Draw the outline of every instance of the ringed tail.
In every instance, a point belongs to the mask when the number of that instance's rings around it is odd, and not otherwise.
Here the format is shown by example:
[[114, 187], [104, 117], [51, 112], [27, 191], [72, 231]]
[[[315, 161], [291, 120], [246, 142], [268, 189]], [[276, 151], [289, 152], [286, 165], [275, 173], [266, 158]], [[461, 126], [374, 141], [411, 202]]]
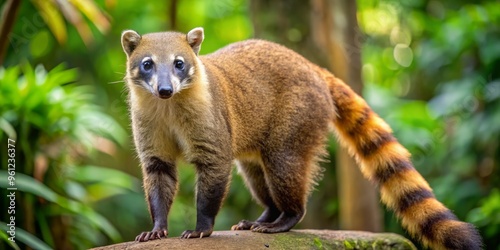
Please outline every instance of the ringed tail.
[[459, 221], [453, 213], [435, 198], [431, 188], [424, 178], [417, 172], [410, 160], [410, 154], [397, 140], [393, 135], [390, 127], [368, 106], [366, 102], [347, 85], [325, 70], [322, 70], [322, 74], [328, 85], [335, 104], [337, 116], [333, 123], [340, 143], [347, 148], [350, 154], [354, 156], [364, 176], [379, 185], [382, 202], [392, 210], [401, 221], [404, 228], [414, 237], [420, 240], [424, 245], [433, 249], [482, 249], [482, 243], [480, 235], [473, 225]]

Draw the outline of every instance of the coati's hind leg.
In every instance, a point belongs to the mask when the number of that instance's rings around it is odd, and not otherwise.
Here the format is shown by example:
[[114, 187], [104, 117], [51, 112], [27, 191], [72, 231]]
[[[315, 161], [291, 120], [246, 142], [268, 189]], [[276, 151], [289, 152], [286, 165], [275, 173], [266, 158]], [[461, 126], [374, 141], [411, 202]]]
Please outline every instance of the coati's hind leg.
[[[324, 143], [329, 129], [329, 123], [334, 113], [327, 108], [331, 107], [323, 102], [323, 98], [308, 98], [315, 93], [307, 93], [308, 87], [300, 96], [290, 95], [288, 101], [283, 106], [279, 106], [275, 109], [283, 111], [283, 115], [274, 117], [268, 136], [262, 145], [261, 152], [265, 181], [268, 186], [270, 195], [275, 205], [281, 213], [279, 217], [272, 222], [264, 222], [250, 228], [255, 232], [272, 233], [289, 231], [293, 227], [302, 219], [305, 214], [307, 198], [315, 183], [321, 175], [321, 169], [317, 163], [325, 153]], [[300, 102], [299, 107], [293, 106], [293, 110], [288, 104]], [[301, 100], [295, 98], [306, 98]]]
[[261, 215], [256, 221], [242, 220], [237, 224], [232, 226], [231, 230], [248, 230], [256, 226], [260, 223], [266, 223], [274, 221], [280, 216], [281, 212], [276, 206], [271, 196], [270, 197], [269, 189], [267, 185], [262, 167], [260, 163], [249, 161], [244, 160], [240, 160], [237, 165], [239, 170], [245, 181], [245, 183], [250, 190], [253, 196], [259, 204], [266, 208]]
[[269, 186], [270, 194], [277, 207], [281, 212], [280, 216], [272, 222], [264, 222], [252, 227], [252, 231], [264, 233], [273, 233], [289, 231], [293, 227], [302, 219], [305, 214], [305, 208], [308, 194], [313, 182], [311, 175], [314, 171], [310, 169], [317, 166], [313, 159], [309, 160], [301, 156], [295, 155], [291, 152], [287, 150], [287, 152], [272, 153], [263, 157], [266, 182]]

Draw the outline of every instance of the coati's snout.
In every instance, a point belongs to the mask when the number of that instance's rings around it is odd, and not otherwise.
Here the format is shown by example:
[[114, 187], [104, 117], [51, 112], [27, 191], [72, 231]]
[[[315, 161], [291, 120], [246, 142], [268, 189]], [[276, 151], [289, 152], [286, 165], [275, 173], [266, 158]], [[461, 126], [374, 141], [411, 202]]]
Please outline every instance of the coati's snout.
[[171, 85], [165, 84], [167, 85], [159, 85], [158, 88], [158, 93], [159, 97], [163, 99], [167, 99], [171, 97], [173, 94], [173, 89]]
[[195, 28], [186, 35], [181, 33], [167, 32], [169, 33], [153, 33], [142, 36], [132, 30], [123, 31], [121, 40], [123, 49], [127, 56], [127, 74], [126, 78], [128, 83], [134, 85], [138, 85], [155, 96], [167, 100], [182, 90], [190, 87], [194, 80], [198, 76], [196, 68], [199, 61], [197, 57], [204, 37], [202, 28]]
[[164, 65], [160, 65], [157, 73], [158, 75], [157, 80], [156, 78], [157, 83], [152, 85], [156, 85], [155, 94], [159, 97], [163, 99], [167, 99], [171, 97], [174, 93], [174, 89], [173, 82], [175, 81], [176, 83], [180, 82], [178, 78], [168, 72], [172, 69]]

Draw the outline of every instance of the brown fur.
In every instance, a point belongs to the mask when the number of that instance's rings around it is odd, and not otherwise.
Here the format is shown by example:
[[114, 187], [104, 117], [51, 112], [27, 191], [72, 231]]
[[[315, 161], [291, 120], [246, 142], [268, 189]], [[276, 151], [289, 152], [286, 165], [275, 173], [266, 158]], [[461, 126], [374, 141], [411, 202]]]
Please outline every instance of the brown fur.
[[321, 173], [317, 163], [324, 153], [324, 143], [329, 130], [334, 127], [342, 144], [348, 148], [360, 164], [363, 174], [380, 186], [382, 201], [400, 217], [406, 229], [425, 244], [437, 249], [480, 249], [481, 241], [474, 227], [457, 220], [451, 212], [435, 199], [429, 186], [413, 167], [409, 159], [410, 155], [395, 139], [388, 125], [371, 110], [363, 99], [337, 78], [285, 47], [261, 40], [250, 40], [233, 44], [207, 56], [197, 56], [203, 37], [203, 30], [198, 28], [186, 34], [171, 32], [147, 34], [142, 37], [133, 31], [125, 31], [122, 36], [122, 44], [128, 57], [126, 78], [130, 94], [130, 106], [134, 139], [143, 170], [145, 192], [154, 224], [153, 230], [139, 235], [136, 240], [144, 241], [167, 236], [167, 215], [177, 188], [175, 162], [181, 157], [197, 166], [197, 203], [198, 213], [196, 229], [183, 232], [182, 238], [205, 237], [211, 234], [215, 217], [227, 192], [233, 159], [238, 159], [238, 167], [257, 202], [265, 207], [264, 213], [255, 221], [241, 221], [232, 229], [271, 233], [287, 231], [302, 219], [309, 193]]

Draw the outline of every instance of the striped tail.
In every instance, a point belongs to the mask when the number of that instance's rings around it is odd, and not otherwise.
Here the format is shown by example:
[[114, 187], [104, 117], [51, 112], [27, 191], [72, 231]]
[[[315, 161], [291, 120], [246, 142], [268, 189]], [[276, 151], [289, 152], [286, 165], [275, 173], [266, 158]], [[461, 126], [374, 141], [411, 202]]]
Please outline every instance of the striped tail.
[[365, 101], [348, 86], [325, 70], [322, 73], [328, 84], [335, 104], [337, 116], [334, 124], [339, 140], [356, 159], [364, 176], [378, 184], [380, 190], [382, 202], [395, 212], [404, 227], [413, 237], [417, 238], [426, 246], [436, 249], [482, 249], [482, 240], [474, 225], [459, 221], [454, 214], [436, 199], [429, 185], [413, 166], [410, 160], [410, 154], [397, 140], [392, 134], [391, 128], [376, 114], [370, 108]]

